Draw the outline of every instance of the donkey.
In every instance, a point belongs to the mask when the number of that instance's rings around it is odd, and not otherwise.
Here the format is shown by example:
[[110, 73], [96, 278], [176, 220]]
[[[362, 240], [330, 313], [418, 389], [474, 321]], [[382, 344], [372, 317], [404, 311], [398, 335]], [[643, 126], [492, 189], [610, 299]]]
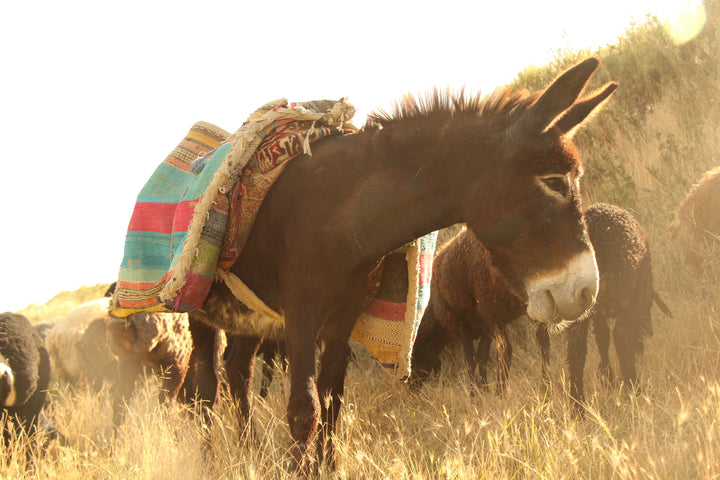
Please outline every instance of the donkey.
[[[290, 372], [290, 388], [287, 415], [298, 474], [309, 475], [324, 460], [334, 466], [333, 436], [336, 430], [348, 357], [348, 339], [360, 313], [370, 273], [384, 255], [429, 232], [463, 222], [491, 252], [497, 266], [526, 304], [529, 316], [544, 323], [577, 318], [592, 305], [598, 290], [597, 267], [582, 215], [580, 184], [582, 162], [572, 142], [573, 131], [619, 86], [614, 81], [579, 99], [581, 93], [601, 62], [593, 56], [566, 71], [542, 92], [498, 91], [486, 98], [435, 90], [423, 99], [401, 98], [392, 114], [381, 112], [371, 115], [365, 127], [356, 134], [325, 138], [313, 144], [313, 154], [292, 160], [266, 196], [240, 256], [231, 269], [266, 305], [282, 315]], [[234, 298], [226, 285], [218, 282], [212, 286], [203, 308], [211, 322], [235, 335], [236, 351], [228, 376], [244, 422], [248, 420], [250, 404], [248, 394], [254, 356], [266, 332], [248, 320], [248, 309]], [[319, 366], [316, 373], [316, 339], [322, 343]], [[310, 451], [316, 430], [318, 434], [315, 459]]]

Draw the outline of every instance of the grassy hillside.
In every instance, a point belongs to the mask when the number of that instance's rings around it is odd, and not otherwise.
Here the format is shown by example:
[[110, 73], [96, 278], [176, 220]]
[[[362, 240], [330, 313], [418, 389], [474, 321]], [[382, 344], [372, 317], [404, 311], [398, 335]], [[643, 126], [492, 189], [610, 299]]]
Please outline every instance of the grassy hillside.
[[103, 296], [107, 290], [110, 284], [97, 284], [93, 286], [85, 286], [73, 291], [63, 291], [55, 295], [43, 305], [38, 305], [32, 304], [23, 309], [16, 312], [25, 316], [34, 324], [66, 313], [78, 305]]
[[[586, 163], [585, 202], [608, 201], [632, 210], [646, 230], [651, 245], [656, 287], [674, 312], [673, 320], [653, 309], [654, 333], [639, 364], [644, 389], [633, 394], [603, 387], [594, 378], [598, 358], [591, 340], [587, 364], [588, 415], [577, 419], [564, 393], [562, 340], [553, 339], [553, 386], [547, 394], [540, 388], [539, 357], [521, 322], [511, 331], [515, 352], [506, 398], [471, 391], [459, 359], [452, 357], [443, 364], [442, 376], [413, 397], [385, 374], [358, 348], [358, 360], [350, 365], [337, 445], [338, 471], [332, 478], [550, 478], [625, 479], [716, 478], [720, 477], [720, 304], [717, 277], [697, 278], [687, 273], [666, 231], [677, 205], [701, 173], [720, 163], [720, 0], [707, 0], [708, 21], [698, 38], [677, 46], [657, 22], [651, 20], [628, 31], [616, 44], [594, 52], [561, 51], [551, 65], [529, 69], [518, 76], [515, 84], [535, 89], [546, 85], [559, 71], [591, 53], [604, 59], [594, 85], [617, 79], [622, 85], [601, 114], [575, 138]], [[260, 427], [254, 442], [239, 441], [235, 413], [224, 403], [218, 410], [209, 454], [203, 459], [200, 424], [190, 411], [187, 415], [156, 406], [157, 381], [148, 378], [130, 404], [129, 420], [113, 441], [107, 389], [97, 395], [55, 384], [47, 414], [69, 438], [68, 446], [53, 446], [28, 469], [15, 444], [9, 464], [0, 464], [0, 478], [123, 478], [144, 479], [207, 478], [287, 478], [290, 440], [285, 413], [288, 379], [283, 375], [273, 385], [267, 402], [256, 397], [253, 408]], [[36, 319], [61, 313], [70, 304], [103, 294], [105, 286], [96, 286], [92, 292], [62, 293], [46, 305], [22, 311]], [[711, 253], [707, 262], [716, 264], [717, 255]]]

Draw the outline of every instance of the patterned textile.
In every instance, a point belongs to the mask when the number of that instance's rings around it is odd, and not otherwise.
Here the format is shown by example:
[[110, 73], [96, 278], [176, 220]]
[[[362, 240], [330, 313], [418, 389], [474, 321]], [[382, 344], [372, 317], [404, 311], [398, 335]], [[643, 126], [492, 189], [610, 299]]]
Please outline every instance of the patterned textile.
[[163, 311], [168, 310], [159, 302], [158, 296], [168, 279], [172, 277], [171, 263], [173, 253], [183, 241], [191, 221], [197, 196], [194, 192], [202, 192], [212, 178], [211, 168], [204, 169], [204, 176], [192, 168], [195, 160], [209, 152], [213, 153], [231, 134], [207, 122], [198, 122], [191, 129], [184, 139], [157, 168], [138, 196], [126, 235], [124, 259], [121, 267], [111, 310], [112, 315], [125, 317], [133, 313], [143, 311]]
[[429, 300], [432, 265], [437, 237], [437, 232], [433, 232], [385, 256], [370, 278], [369, 288], [362, 313], [357, 322], [351, 336], [365, 346], [369, 352], [391, 376], [403, 379], [410, 375], [412, 349], [420, 322]]
[[343, 100], [290, 103], [283, 99], [263, 106], [251, 115], [247, 122], [232, 136], [218, 127], [202, 122], [195, 125], [181, 143], [156, 170], [138, 196], [126, 237], [125, 252], [110, 313], [118, 317], [125, 317], [139, 311], [189, 311], [202, 307], [218, 268], [227, 270], [237, 259], [251, 227], [261, 200], [289, 160], [304, 152], [309, 152], [310, 143], [324, 136], [355, 132], [354, 128], [345, 128], [343, 124], [351, 119], [354, 109]]

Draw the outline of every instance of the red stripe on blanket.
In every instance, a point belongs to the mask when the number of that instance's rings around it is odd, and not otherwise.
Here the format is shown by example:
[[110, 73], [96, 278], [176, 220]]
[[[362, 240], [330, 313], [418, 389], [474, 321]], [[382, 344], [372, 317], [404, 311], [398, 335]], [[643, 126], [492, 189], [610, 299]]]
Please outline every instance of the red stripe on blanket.
[[193, 200], [191, 201], [185, 201], [178, 203], [176, 208], [173, 229], [176, 232], [185, 232], [189, 231], [189, 226], [193, 216], [195, 207], [198, 201], [199, 200]]
[[374, 317], [390, 321], [395, 321], [402, 322], [405, 320], [406, 302], [399, 303], [376, 299], [375, 299], [367, 305], [365, 309], [367, 313]]
[[433, 252], [424, 251], [419, 253], [418, 260], [418, 285], [429, 285], [430, 283], [432, 268], [433, 256]]
[[156, 232], [166, 234], [172, 233], [173, 219], [175, 214], [176, 204], [171, 203], [137, 202], [127, 231], [145, 231]]
[[117, 287], [128, 288], [140, 290], [146, 290], [156, 286], [161, 282], [166, 282], [173, 274], [175, 271], [171, 270], [163, 276], [160, 280], [152, 282], [139, 282], [123, 280], [117, 280]]
[[146, 231], [169, 234], [175, 231], [188, 231], [190, 222], [191, 222], [197, 200], [179, 202], [178, 204], [169, 203], [141, 202], [137, 202], [127, 231]]
[[182, 159], [176, 158], [172, 156], [168, 156], [163, 163], [165, 163], [178, 169], [185, 173], [189, 173], [191, 168], [191, 164], [186, 161]]
[[146, 307], [150, 307], [159, 304], [159, 301], [154, 298], [150, 298], [145, 300], [132, 302], [134, 301], [122, 300], [122, 308], [137, 309], [141, 309]]

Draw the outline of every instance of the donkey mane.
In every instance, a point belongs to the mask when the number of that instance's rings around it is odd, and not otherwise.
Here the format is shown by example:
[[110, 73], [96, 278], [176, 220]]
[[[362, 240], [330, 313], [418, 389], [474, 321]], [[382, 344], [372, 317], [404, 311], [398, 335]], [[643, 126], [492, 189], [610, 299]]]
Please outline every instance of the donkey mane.
[[472, 95], [466, 95], [464, 88], [456, 92], [449, 88], [441, 89], [436, 87], [431, 90], [418, 96], [407, 94], [395, 102], [390, 113], [381, 109], [369, 114], [364, 130], [368, 130], [387, 127], [404, 120], [444, 119], [450, 119], [460, 115], [482, 116], [496, 122], [508, 124], [516, 120], [518, 115], [527, 110], [539, 97], [542, 92], [530, 92], [524, 89], [514, 91], [508, 88], [495, 90], [491, 95], [483, 96], [479, 93]]

